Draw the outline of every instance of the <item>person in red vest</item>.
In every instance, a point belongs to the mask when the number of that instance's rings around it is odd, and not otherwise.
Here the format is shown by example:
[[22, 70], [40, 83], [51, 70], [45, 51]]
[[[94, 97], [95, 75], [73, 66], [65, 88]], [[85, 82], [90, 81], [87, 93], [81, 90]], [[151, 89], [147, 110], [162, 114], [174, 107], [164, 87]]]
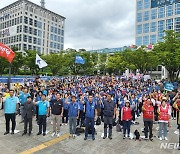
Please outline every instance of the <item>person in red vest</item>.
[[125, 105], [122, 109], [121, 114], [121, 119], [123, 122], [123, 136], [124, 134], [123, 139], [125, 139], [126, 129], [128, 133], [128, 137], [130, 140], [130, 129], [132, 117], [132, 111], [130, 107], [130, 103], [129, 100], [126, 100]]
[[159, 138], [162, 142], [162, 131], [163, 133], [164, 139], [167, 140], [168, 140], [167, 137], [167, 132], [168, 122], [170, 118], [171, 112], [171, 110], [169, 104], [166, 103], [166, 98], [163, 98], [161, 104], [158, 109], [159, 117]]
[[151, 99], [149, 97], [146, 102], [144, 104], [142, 108], [143, 114], [143, 119], [145, 128], [144, 130], [145, 136], [145, 140], [148, 140], [148, 129], [149, 131], [149, 137], [150, 141], [154, 141], [153, 140], [152, 136], [153, 138], [152, 129], [153, 125], [154, 113], [154, 109], [152, 105]]

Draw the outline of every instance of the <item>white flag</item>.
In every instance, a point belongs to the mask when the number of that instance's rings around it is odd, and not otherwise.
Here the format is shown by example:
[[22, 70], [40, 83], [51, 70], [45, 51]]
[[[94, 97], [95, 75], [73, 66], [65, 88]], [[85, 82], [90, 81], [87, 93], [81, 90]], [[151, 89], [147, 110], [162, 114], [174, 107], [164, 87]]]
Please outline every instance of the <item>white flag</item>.
[[47, 65], [47, 63], [42, 59], [40, 57], [37, 53], [36, 55], [36, 63], [39, 67], [40, 68], [46, 67]]

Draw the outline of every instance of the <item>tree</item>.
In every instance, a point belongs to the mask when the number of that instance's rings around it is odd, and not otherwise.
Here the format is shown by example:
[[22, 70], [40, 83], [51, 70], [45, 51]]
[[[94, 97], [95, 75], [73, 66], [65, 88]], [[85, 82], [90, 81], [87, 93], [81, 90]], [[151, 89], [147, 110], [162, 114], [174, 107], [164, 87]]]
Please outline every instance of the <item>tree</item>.
[[172, 30], [167, 30], [169, 31], [165, 31], [165, 36], [163, 38], [164, 41], [162, 42], [160, 42], [156, 45], [155, 46], [153, 50], [156, 55], [158, 56], [158, 60], [161, 65], [165, 66], [165, 67], [168, 71], [169, 72], [170, 80], [173, 81], [178, 78], [180, 71], [180, 37], [180, 33], [177, 33]]

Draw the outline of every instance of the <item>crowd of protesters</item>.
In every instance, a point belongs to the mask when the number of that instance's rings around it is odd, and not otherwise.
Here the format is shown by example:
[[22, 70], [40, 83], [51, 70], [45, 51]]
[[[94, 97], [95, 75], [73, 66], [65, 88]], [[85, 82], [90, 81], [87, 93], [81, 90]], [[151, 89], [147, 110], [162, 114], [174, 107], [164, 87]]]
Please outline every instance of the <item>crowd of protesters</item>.
[[[60, 126], [69, 125], [69, 132], [74, 139], [75, 137], [77, 127], [84, 128], [85, 126], [85, 135], [84, 140], [88, 140], [88, 135], [92, 134], [92, 140], [95, 140], [95, 131], [94, 124], [98, 125], [104, 123], [104, 134], [103, 139], [107, 138], [112, 139], [113, 126], [118, 125], [122, 126], [123, 130], [123, 139], [130, 138], [131, 126], [132, 124], [136, 124], [136, 119], [141, 116], [143, 116], [145, 139], [153, 141], [153, 135], [152, 130], [154, 122], [159, 122], [159, 135], [158, 133], [159, 140], [168, 140], [167, 132], [172, 120], [177, 120], [177, 126], [180, 127], [180, 89], [177, 82], [174, 82], [174, 91], [165, 91], [163, 86], [166, 81], [161, 81], [158, 83], [154, 80], [145, 80], [142, 78], [135, 80], [131, 78], [112, 77], [108, 76], [101, 77], [97, 76], [90, 77], [70, 77], [56, 78], [44, 81], [38, 77], [32, 82], [26, 82], [23, 84], [17, 83], [9, 90], [7, 85], [1, 83], [0, 88], [0, 102], [4, 110], [6, 123], [6, 130], [4, 135], [10, 134], [10, 120], [12, 123], [11, 134], [13, 134], [16, 126], [16, 116], [17, 114], [21, 115], [21, 123], [24, 123], [24, 131], [22, 135], [31, 134], [33, 117], [36, 117], [37, 124], [40, 126], [37, 135], [46, 135], [46, 125], [47, 117], [51, 116], [53, 126], [52, 130], [53, 130], [52, 136], [60, 136]], [[27, 127], [29, 124], [29, 130]]]

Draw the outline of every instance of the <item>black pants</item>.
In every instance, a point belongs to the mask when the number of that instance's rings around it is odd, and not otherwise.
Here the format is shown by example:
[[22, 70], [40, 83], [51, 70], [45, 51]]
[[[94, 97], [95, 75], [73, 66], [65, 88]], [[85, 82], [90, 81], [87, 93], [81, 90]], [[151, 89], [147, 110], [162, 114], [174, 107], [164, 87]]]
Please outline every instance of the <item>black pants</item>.
[[172, 118], [176, 118], [176, 113], [177, 111], [175, 110], [177, 109], [172, 106], [172, 113], [171, 114]]
[[24, 133], [27, 133], [27, 127], [29, 123], [29, 132], [33, 131], [32, 130], [32, 118], [27, 118], [27, 114], [24, 118]]
[[82, 126], [85, 118], [85, 115], [83, 110], [80, 110], [79, 120], [78, 118], [77, 123], [77, 127], [80, 123], [80, 126]]
[[6, 126], [6, 132], [9, 132], [10, 130], [10, 119], [12, 123], [12, 132], [14, 132], [16, 124], [15, 117], [16, 119], [16, 117], [15, 113], [11, 114], [5, 114]]
[[144, 131], [145, 135], [145, 138], [148, 138], [148, 130], [149, 132], [149, 138], [151, 139], [153, 137], [152, 130], [153, 125], [153, 121], [144, 121], [144, 125], [145, 127]]
[[[62, 123], [68, 123], [68, 110], [66, 109], [64, 109], [62, 120]], [[66, 117], [66, 121], [65, 119]]]
[[46, 131], [46, 120], [47, 116], [45, 115], [40, 115], [38, 116], [39, 126], [39, 133], [42, 133], [42, 126], [43, 128], [43, 133], [47, 132]]
[[135, 111], [133, 110], [131, 111], [132, 115], [132, 120], [135, 121]]

